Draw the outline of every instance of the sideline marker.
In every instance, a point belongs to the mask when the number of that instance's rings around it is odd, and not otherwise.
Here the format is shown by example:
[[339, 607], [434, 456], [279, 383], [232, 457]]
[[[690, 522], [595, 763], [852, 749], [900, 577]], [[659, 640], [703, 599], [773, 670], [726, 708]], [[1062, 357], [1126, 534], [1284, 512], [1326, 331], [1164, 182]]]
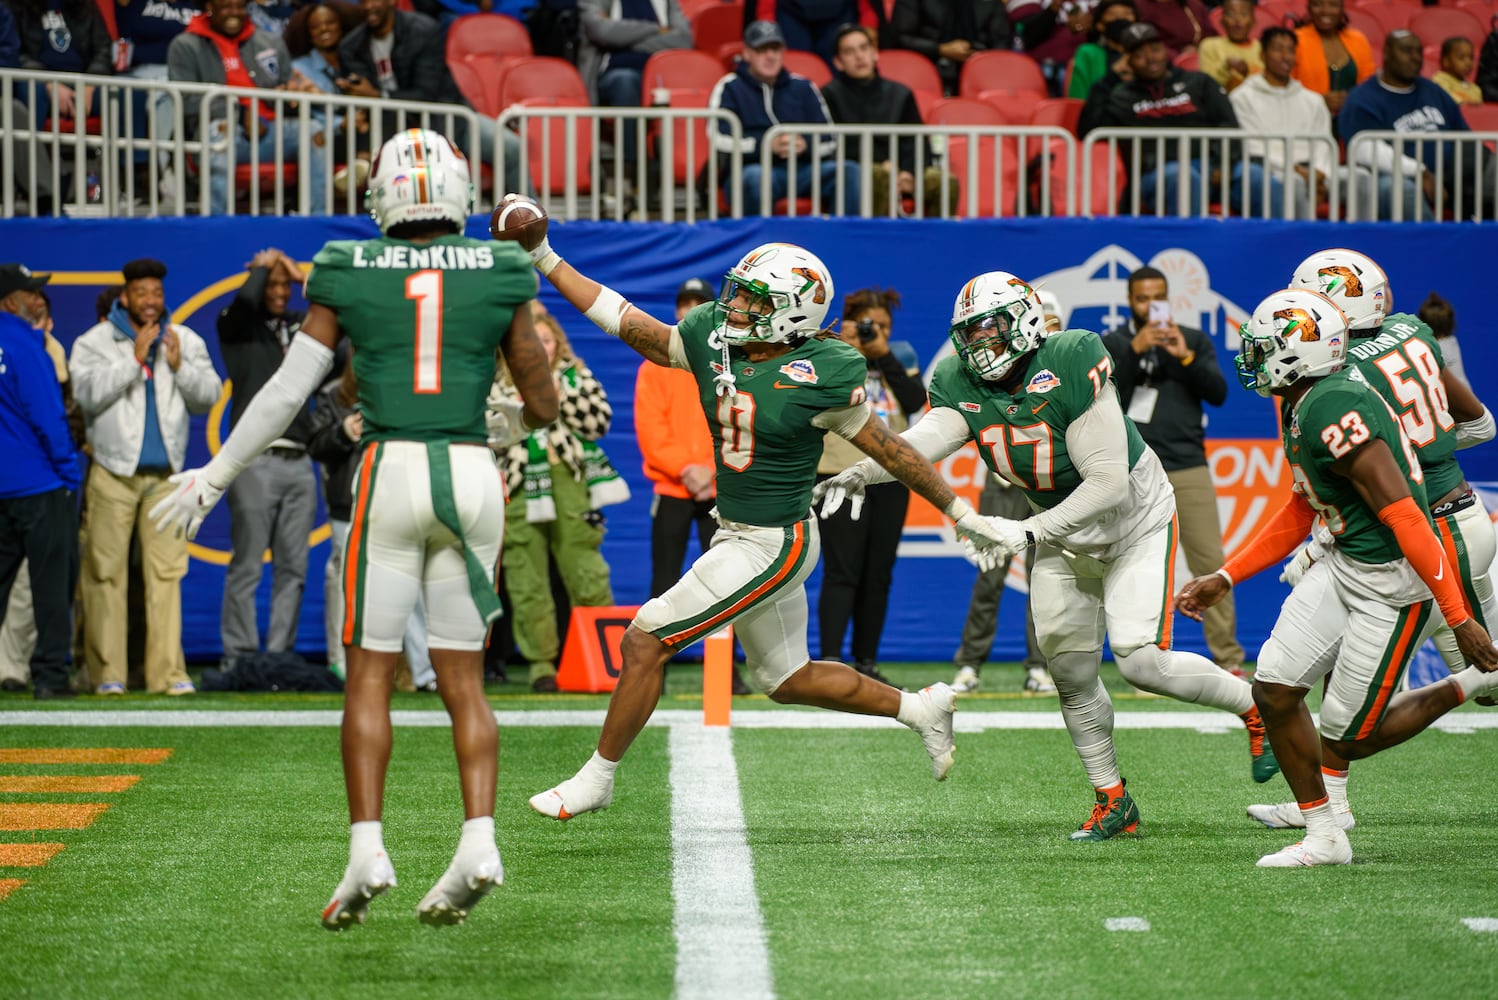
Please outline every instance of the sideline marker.
[[572, 609], [565, 647], [557, 675], [557, 685], [560, 692], [609, 693], [616, 687], [622, 664], [620, 645], [623, 637], [638, 610], [638, 606], [615, 606], [611, 607], [576, 607]]
[[733, 659], [733, 635], [731, 626], [727, 626], [704, 639], [703, 674], [703, 725], [710, 727], [730, 727]]

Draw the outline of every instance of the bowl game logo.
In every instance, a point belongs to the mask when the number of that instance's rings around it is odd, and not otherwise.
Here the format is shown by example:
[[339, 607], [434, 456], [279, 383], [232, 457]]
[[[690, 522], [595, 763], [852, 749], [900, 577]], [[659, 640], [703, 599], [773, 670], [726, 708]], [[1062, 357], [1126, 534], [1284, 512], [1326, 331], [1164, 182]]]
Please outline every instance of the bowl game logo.
[[1048, 369], [1042, 369], [1039, 373], [1035, 374], [1026, 386], [1026, 391], [1030, 393], [1045, 394], [1061, 386], [1061, 379]]
[[818, 378], [813, 364], [810, 360], [802, 358], [794, 360], [780, 367], [779, 371], [793, 382], [810, 385], [817, 384]]

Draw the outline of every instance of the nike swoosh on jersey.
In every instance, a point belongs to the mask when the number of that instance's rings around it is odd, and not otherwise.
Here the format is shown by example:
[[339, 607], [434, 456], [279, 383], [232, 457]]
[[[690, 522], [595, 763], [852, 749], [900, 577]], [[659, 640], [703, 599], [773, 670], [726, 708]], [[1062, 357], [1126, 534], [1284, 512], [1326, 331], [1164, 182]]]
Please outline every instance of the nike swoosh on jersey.
[[1036, 415], [1049, 404], [1050, 400], [1045, 400], [1039, 405], [1032, 409], [1032, 415]]
[[773, 384], [773, 388], [778, 389], [792, 389], [800, 387], [798, 383], [792, 383], [788, 384], [777, 380]]

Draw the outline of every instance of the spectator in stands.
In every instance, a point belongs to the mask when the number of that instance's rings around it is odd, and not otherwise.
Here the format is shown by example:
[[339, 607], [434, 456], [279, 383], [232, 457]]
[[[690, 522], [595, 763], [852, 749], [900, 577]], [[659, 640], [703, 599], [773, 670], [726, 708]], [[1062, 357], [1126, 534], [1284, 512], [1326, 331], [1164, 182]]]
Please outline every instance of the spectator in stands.
[[[328, 511], [330, 531], [330, 550], [324, 575], [325, 635], [329, 669], [342, 679], [345, 675], [344, 624], [344, 555], [351, 526], [352, 490], [362, 449], [363, 419], [357, 404], [357, 382], [353, 363], [347, 360], [340, 377], [321, 389], [310, 416], [307, 449], [309, 455], [322, 466], [323, 491]], [[403, 636], [403, 649], [415, 688], [425, 691], [436, 691], [435, 673], [431, 664], [424, 610], [419, 594]]]
[[[19, 571], [26, 572], [36, 639], [27, 660], [35, 699], [72, 697], [67, 660], [71, 641], [70, 612], [77, 565], [76, 494], [81, 481], [78, 460], [68, 427], [54, 365], [44, 346], [45, 305], [40, 292], [50, 276], [36, 276], [18, 262], [0, 265], [0, 409], [0, 453], [5, 456], [6, 474], [0, 484], [0, 608], [6, 608]], [[17, 672], [6, 671], [5, 690], [22, 690]]]
[[1371, 47], [1365, 35], [1351, 26], [1345, 13], [1343, 0], [1309, 0], [1307, 11], [1308, 22], [1297, 30], [1297, 62], [1294, 76], [1309, 90], [1322, 95], [1331, 114], [1336, 116], [1353, 87], [1371, 77], [1376, 67]]
[[1473, 43], [1465, 37], [1456, 36], [1443, 40], [1440, 55], [1440, 69], [1431, 80], [1448, 93], [1459, 105], [1482, 104], [1484, 99], [1481, 88], [1470, 79], [1474, 67], [1475, 57]]
[[[548, 4], [546, 0], [413, 0], [411, 6], [416, 11], [439, 21], [445, 35], [454, 20], [467, 15], [478, 13], [490, 13], [507, 15], [525, 24], [528, 14], [535, 8], [550, 6], [555, 7], [564, 6], [552, 0]], [[537, 52], [541, 55], [541, 46], [537, 45]], [[576, 0], [569, 0], [574, 7]]]
[[[1171, 314], [1168, 282], [1161, 270], [1146, 266], [1131, 273], [1127, 283], [1131, 323], [1105, 334], [1103, 340], [1113, 360], [1119, 400], [1143, 438], [1159, 458], [1175, 493], [1181, 545], [1193, 577], [1214, 573], [1224, 562], [1216, 491], [1205, 453], [1203, 403], [1221, 407], [1227, 397], [1227, 384], [1217, 362], [1211, 338], [1199, 329], [1178, 326]], [[1239, 673], [1246, 654], [1235, 636], [1235, 611], [1231, 600], [1224, 600], [1203, 620], [1207, 646], [1219, 668]]]
[[[309, 541], [317, 509], [317, 486], [306, 446], [311, 432], [310, 412], [304, 410], [277, 439], [234, 480], [227, 490], [232, 554], [225, 576], [220, 626], [225, 670], [233, 667], [236, 658], [261, 651], [255, 599], [263, 574], [262, 555], [270, 549], [272, 570], [270, 621], [265, 646], [267, 652], [293, 651], [306, 575]], [[274, 248], [259, 251], [249, 263], [249, 276], [217, 320], [217, 331], [226, 374], [232, 386], [230, 431], [281, 364], [305, 314], [289, 308], [293, 284], [300, 285], [306, 280], [297, 262]]]
[[[256, 29], [247, 16], [246, 0], [207, 0], [207, 12], [198, 16], [168, 45], [169, 78], [174, 81], [283, 90], [292, 89], [293, 71], [290, 55], [279, 37]], [[229, 211], [229, 144], [233, 143], [235, 164], [246, 164], [255, 148], [262, 163], [273, 163], [278, 149], [305, 172], [310, 187], [310, 214], [322, 215], [326, 208], [327, 155], [320, 149], [299, 157], [300, 130], [297, 117], [288, 110], [279, 114], [274, 103], [261, 102], [253, 109], [249, 98], [241, 98], [232, 124], [224, 118], [205, 120], [201, 113], [202, 96], [183, 96], [187, 135], [204, 137], [209, 144], [210, 213], [223, 214]], [[222, 114], [226, 102], [210, 102], [210, 108]]]
[[[467, 106], [446, 64], [444, 34], [436, 21], [426, 15], [398, 10], [394, 0], [360, 0], [364, 21], [345, 35], [339, 48], [344, 75], [335, 81], [342, 93], [352, 96]], [[506, 130], [502, 134], [491, 117], [478, 116], [478, 147], [483, 161], [494, 165], [498, 146], [503, 150], [504, 187], [515, 192], [526, 188], [526, 178], [521, 166], [519, 138]], [[461, 148], [468, 148], [467, 125], [459, 120], [449, 134]], [[397, 115], [387, 115], [381, 133], [388, 136], [397, 130]]]
[[1135, 0], [1139, 20], [1152, 25], [1159, 31], [1161, 39], [1172, 54], [1186, 52], [1198, 47], [1204, 39], [1217, 35], [1217, 31], [1210, 22], [1208, 9], [1203, 0]]
[[[835, 143], [829, 138], [816, 140], [823, 159], [814, 169], [812, 150], [805, 135], [783, 135], [776, 138], [768, 178], [760, 161], [760, 143], [773, 124], [830, 123], [831, 117], [817, 87], [804, 78], [790, 74], [784, 67], [785, 39], [776, 21], [755, 21], [745, 31], [743, 57], [733, 72], [721, 79], [711, 94], [708, 107], [733, 112], [740, 121], [742, 138], [736, 146], [746, 159], [743, 169], [743, 214], [759, 215], [762, 184], [769, 183], [771, 204], [784, 197], [808, 197], [814, 184], [820, 186], [823, 213], [857, 214], [860, 203], [860, 177], [856, 163], [834, 159]], [[715, 148], [721, 153], [733, 153], [736, 143], [723, 122], [713, 134]], [[794, 189], [790, 184], [788, 155], [795, 150], [797, 167]], [[731, 184], [731, 173], [723, 170], [723, 184]], [[844, 193], [839, 204], [837, 192], [840, 177]]]
[[14, 14], [8, 3], [0, 3], [0, 69], [14, 69], [20, 67], [20, 37]]
[[1428, 325], [1439, 343], [1445, 368], [1466, 382], [1459, 342], [1455, 336], [1456, 322], [1454, 310], [1450, 302], [1436, 292], [1432, 290], [1417, 311], [1417, 317]]
[[249, 18], [258, 30], [279, 36], [283, 35], [286, 27], [299, 5], [295, 2], [282, 2], [282, 0], [252, 0], [249, 6]]
[[1203, 39], [1199, 47], [1199, 69], [1231, 92], [1253, 73], [1261, 72], [1263, 68], [1261, 41], [1251, 38], [1255, 25], [1254, 15], [1255, 5], [1254, 0], [1226, 0], [1222, 5], [1222, 34]]
[[[86, 484], [87, 535], [83, 555], [82, 588], [87, 666], [97, 694], [124, 694], [128, 666], [127, 605], [128, 562], [132, 533], [154, 505], [174, 491], [167, 478], [184, 467], [190, 413], [208, 413], [223, 388], [202, 339], [188, 327], [171, 323], [161, 286], [168, 269], [159, 261], [139, 258], [124, 265], [125, 290], [107, 319], [85, 332], [74, 342], [68, 366], [78, 402], [85, 413], [94, 463]], [[147, 528], [138, 532], [144, 566], [147, 628], [145, 666], [148, 691], [190, 695], [195, 689], [186, 672], [181, 637], [181, 584], [188, 560], [186, 537]]]
[[[114, 71], [138, 80], [165, 81], [169, 79], [168, 53], [170, 44], [202, 9], [196, 0], [114, 0], [113, 8], [118, 36], [114, 49]], [[131, 98], [135, 113], [135, 136], [142, 138], [148, 137], [153, 124], [157, 141], [170, 140], [173, 134], [172, 99], [164, 90], [151, 99], [144, 93], [134, 93]], [[176, 185], [175, 173], [165, 173], [170, 167], [170, 157], [163, 153], [159, 158], [163, 169], [162, 198], [169, 200], [175, 197]]]
[[[530, 664], [530, 685], [535, 692], [556, 692], [556, 668], [560, 645], [549, 569], [554, 565], [573, 607], [606, 606], [613, 604], [609, 567], [600, 550], [604, 535], [602, 507], [627, 500], [630, 492], [596, 443], [610, 428], [612, 411], [602, 384], [572, 351], [562, 328], [549, 313], [536, 318], [536, 331], [551, 359], [561, 407], [557, 422], [532, 433], [501, 454], [508, 498], [502, 560], [505, 585], [510, 597], [510, 618], [518, 650]], [[493, 395], [515, 399], [519, 395], [501, 359]]]
[[[879, 76], [877, 69], [878, 52], [873, 31], [860, 25], [847, 24], [836, 38], [836, 77], [821, 91], [833, 121], [840, 124], [923, 124], [913, 92], [903, 84]], [[928, 144], [923, 144], [921, 161], [917, 161], [915, 137], [903, 137], [894, 142], [887, 135], [872, 138], [871, 163], [872, 212], [876, 215], [904, 214], [899, 202], [915, 195], [917, 173], [921, 176], [924, 212], [933, 215], [941, 215], [943, 178]], [[844, 150], [851, 161], [862, 163], [862, 139], [849, 138]], [[956, 179], [948, 176], [948, 212], [955, 212], [958, 193]], [[898, 193], [892, 209], [890, 186], [892, 176]], [[898, 146], [898, 166], [893, 162], [891, 145]]]
[[1124, 30], [1138, 19], [1132, 0], [1103, 0], [1093, 13], [1093, 21], [1088, 40], [1079, 46], [1075, 53], [1069, 70], [1066, 96], [1086, 101], [1096, 83], [1106, 80], [1110, 88], [1131, 75], [1121, 41]]
[[1012, 48], [1012, 34], [1007, 11], [1002, 3], [984, 3], [977, 0], [896, 0], [889, 21], [887, 47], [906, 49], [922, 53], [936, 65], [948, 94], [956, 94], [962, 66], [974, 53], [990, 49], [1007, 50]]
[[[47, 146], [41, 143], [32, 144], [12, 137], [0, 150], [11, 165], [20, 193], [25, 193], [31, 215], [50, 215], [55, 211], [55, 205], [51, 183], [52, 161]], [[0, 69], [20, 69], [20, 39], [14, 15], [6, 3], [0, 1]], [[26, 91], [18, 85], [14, 93], [18, 96], [10, 101], [10, 111], [15, 130], [25, 128], [31, 117], [23, 100]], [[33, 175], [30, 158], [34, 149], [37, 169]]]
[[656, 51], [692, 48], [692, 36], [688, 22], [677, 0], [580, 0], [581, 32], [578, 67], [593, 104], [609, 107], [637, 107], [641, 105], [643, 69], [650, 55]]
[[[1109, 88], [1095, 87], [1081, 113], [1079, 136], [1101, 126], [1140, 128], [1238, 128], [1238, 122], [1225, 90], [1207, 75], [1174, 66], [1156, 28], [1145, 22], [1129, 26], [1122, 35], [1134, 79]], [[1263, 203], [1264, 184], [1261, 167], [1236, 155], [1236, 144], [1193, 140], [1191, 146], [1192, 158], [1185, 162], [1172, 158], [1176, 147], [1167, 143], [1165, 162], [1159, 162], [1156, 143], [1140, 143], [1130, 177], [1138, 178], [1141, 206], [1148, 212], [1155, 208], [1158, 191], [1163, 191], [1163, 210], [1168, 214], [1177, 211], [1178, 183], [1187, 180], [1188, 214], [1201, 213], [1204, 193], [1214, 194], [1220, 189], [1221, 171], [1229, 171], [1229, 200], [1233, 208], [1257, 216], [1280, 216], [1282, 192], [1279, 180], [1268, 179], [1268, 206]], [[1119, 148], [1127, 164], [1136, 154], [1133, 144], [1124, 142]]]
[[[1323, 100], [1292, 77], [1298, 36], [1287, 28], [1271, 27], [1262, 32], [1263, 69], [1232, 91], [1229, 97], [1240, 125], [1246, 131], [1267, 134], [1311, 134], [1332, 137], [1331, 117]], [[1330, 145], [1314, 144], [1300, 140], [1287, 152], [1283, 143], [1245, 140], [1244, 154], [1264, 163], [1273, 176], [1289, 186], [1298, 219], [1316, 218], [1317, 208], [1328, 203], [1328, 179], [1336, 170], [1336, 148]]]
[[[885, 622], [893, 570], [909, 500], [909, 489], [901, 482], [890, 482], [867, 486], [860, 518], [854, 521], [848, 504], [819, 521], [823, 544], [823, 579], [818, 605], [820, 660], [842, 661], [843, 640], [852, 621], [851, 664], [857, 671], [883, 683], [889, 683], [877, 670], [879, 647]], [[896, 434], [908, 428], [910, 417], [927, 405], [927, 396], [918, 363], [908, 366], [891, 352], [892, 312], [900, 306], [900, 295], [893, 289], [867, 288], [846, 295], [839, 331], [841, 339], [864, 356], [867, 372], [865, 387], [871, 408]], [[824, 439], [824, 450], [817, 469], [819, 480], [840, 473], [863, 458], [863, 453], [842, 437], [830, 432]]]
[[1015, 47], [1036, 61], [1047, 81], [1050, 96], [1062, 97], [1066, 87], [1066, 72], [1076, 51], [1091, 35], [1096, 0], [1012, 0], [1007, 6]]
[[[339, 49], [343, 36], [363, 22], [363, 15], [356, 4], [335, 1], [310, 4], [298, 9], [286, 26], [283, 38], [292, 57], [294, 70], [320, 93], [341, 94], [337, 81], [343, 74]], [[370, 156], [369, 117], [364, 109], [353, 112], [354, 159], [335, 168], [334, 188], [341, 193], [347, 190], [351, 171], [355, 189], [363, 186], [368, 177]], [[344, 158], [346, 150], [348, 115], [335, 115], [329, 129], [327, 109], [315, 109], [312, 140], [318, 146], [331, 145], [334, 162]]]
[[779, 25], [789, 49], [814, 52], [831, 66], [835, 55], [835, 39], [840, 28], [847, 23], [859, 23], [871, 29], [879, 37], [884, 33], [889, 0], [747, 0], [743, 3], [745, 30], [756, 21], [773, 21]]
[[[100, 12], [93, 0], [10, 0], [20, 35], [20, 66], [23, 70], [40, 71], [46, 74], [83, 74], [107, 77], [113, 73], [112, 43]], [[68, 119], [93, 117], [99, 114], [98, 89], [86, 84], [78, 94], [71, 85], [52, 81], [29, 97], [35, 120], [42, 124], [54, 116]], [[28, 87], [17, 92], [28, 93]]]
[[1481, 50], [1478, 67], [1476, 81], [1481, 90], [1484, 103], [1498, 103], [1498, 27], [1495, 27], [1484, 42]]

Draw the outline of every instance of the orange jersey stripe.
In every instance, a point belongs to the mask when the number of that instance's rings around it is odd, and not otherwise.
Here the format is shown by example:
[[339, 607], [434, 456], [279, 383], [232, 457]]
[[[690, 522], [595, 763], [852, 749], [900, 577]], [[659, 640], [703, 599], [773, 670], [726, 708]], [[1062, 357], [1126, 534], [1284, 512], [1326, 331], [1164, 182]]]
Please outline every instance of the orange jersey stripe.
[[1162, 636], [1157, 648], [1169, 651], [1172, 647], [1174, 615], [1174, 582], [1179, 541], [1178, 517], [1173, 515], [1171, 523], [1171, 542], [1167, 555], [1167, 572], [1163, 611]]
[[358, 557], [363, 541], [362, 535], [365, 527], [371, 480], [377, 445], [372, 444], [366, 447], [359, 476], [360, 490], [344, 555], [345, 612], [343, 638], [345, 645], [353, 645], [356, 618], [359, 610], [355, 603], [358, 597], [357, 578]]
[[792, 547], [779, 572], [733, 605], [704, 622], [664, 639], [664, 644], [671, 645], [689, 634], [715, 630], [723, 622], [741, 613], [766, 593], [772, 590], [794, 571], [805, 544], [805, 523], [799, 522], [794, 526]]
[[1414, 604], [1407, 616], [1403, 627], [1397, 636], [1385, 671], [1379, 682], [1379, 688], [1373, 705], [1359, 730], [1356, 739], [1363, 739], [1370, 735], [1377, 726], [1383, 710], [1392, 693], [1400, 671], [1400, 665], [1407, 657], [1418, 630], [1420, 615], [1413, 610], [1419, 606]]

